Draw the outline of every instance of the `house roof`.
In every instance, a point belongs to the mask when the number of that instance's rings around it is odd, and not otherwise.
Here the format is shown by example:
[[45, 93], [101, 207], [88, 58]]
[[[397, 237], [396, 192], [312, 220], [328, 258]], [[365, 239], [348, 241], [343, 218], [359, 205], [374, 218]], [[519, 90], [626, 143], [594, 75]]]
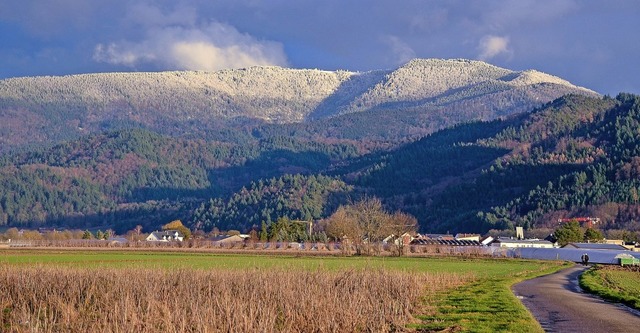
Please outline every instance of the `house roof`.
[[243, 242], [244, 238], [239, 235], [231, 235], [233, 236], [225, 235], [219, 235], [217, 236], [210, 239], [210, 240], [214, 242], [221, 243], [226, 243]]
[[547, 240], [533, 239], [522, 239], [502, 238], [498, 238], [493, 241], [495, 244], [495, 242], [507, 244], [545, 244], [543, 245], [554, 244]]
[[453, 240], [454, 238], [454, 236], [450, 234], [424, 234], [423, 236], [424, 238], [437, 239], [446, 239]]
[[459, 233], [455, 235], [455, 238], [465, 238], [474, 237], [478, 237], [482, 236], [480, 234], [466, 233]]
[[569, 243], [563, 247], [585, 249], [589, 249], [608, 250], [626, 250], [626, 248], [620, 245], [615, 244], [595, 243]]
[[437, 245], [460, 246], [478, 246], [482, 245], [477, 241], [473, 240], [466, 240], [444, 239], [418, 238], [411, 241], [410, 245]]
[[493, 242], [494, 240], [495, 239], [491, 236], [487, 236], [487, 237], [481, 240], [481, 244], [486, 245], [487, 245]]
[[153, 235], [162, 237], [163, 236], [175, 236], [177, 232], [177, 236], [180, 237], [184, 237], [184, 234], [181, 232], [177, 230], [165, 230], [161, 231], [156, 231], [152, 232]]
[[166, 230], [162, 231], [155, 231], [149, 234], [149, 235], [146, 240], [181, 240], [184, 238], [184, 234], [181, 232], [177, 230]]

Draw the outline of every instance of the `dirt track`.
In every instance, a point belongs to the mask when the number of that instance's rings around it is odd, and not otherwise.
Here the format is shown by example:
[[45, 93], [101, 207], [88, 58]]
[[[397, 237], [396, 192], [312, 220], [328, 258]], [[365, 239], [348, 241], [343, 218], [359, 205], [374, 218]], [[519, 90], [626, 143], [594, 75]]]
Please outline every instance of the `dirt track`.
[[638, 332], [640, 328], [640, 313], [624, 306], [606, 302], [598, 298], [582, 292], [579, 287], [577, 280], [579, 275], [584, 271], [584, 267], [577, 265], [554, 274], [526, 281], [516, 285], [512, 288], [514, 293], [530, 311], [547, 332]]

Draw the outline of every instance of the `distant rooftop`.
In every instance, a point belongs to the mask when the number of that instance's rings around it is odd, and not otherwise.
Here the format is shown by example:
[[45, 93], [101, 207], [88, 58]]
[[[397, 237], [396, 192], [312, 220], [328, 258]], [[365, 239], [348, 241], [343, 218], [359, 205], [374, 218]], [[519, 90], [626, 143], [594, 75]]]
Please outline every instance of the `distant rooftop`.
[[502, 238], [495, 239], [494, 242], [507, 243], [518, 243], [539, 244], [546, 244], [551, 243], [551, 242], [547, 240], [533, 239], [522, 239], [510, 238], [506, 238], [500, 237]]
[[482, 245], [477, 241], [473, 240], [466, 240], [444, 239], [420, 238], [418, 238], [411, 241], [410, 245], [436, 245], [459, 246], [478, 246]]
[[588, 249], [609, 250], [627, 250], [626, 248], [620, 245], [615, 244], [595, 243], [569, 243], [562, 248], [566, 248]]

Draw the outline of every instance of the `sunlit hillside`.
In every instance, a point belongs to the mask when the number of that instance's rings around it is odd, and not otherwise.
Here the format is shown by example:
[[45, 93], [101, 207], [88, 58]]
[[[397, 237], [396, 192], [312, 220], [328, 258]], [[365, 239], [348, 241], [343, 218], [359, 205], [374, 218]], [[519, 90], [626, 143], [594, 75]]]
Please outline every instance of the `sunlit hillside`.
[[296, 123], [362, 111], [411, 111], [426, 115], [432, 119], [445, 117], [453, 123], [479, 119], [485, 120], [517, 112], [523, 112], [568, 93], [596, 95], [593, 91], [575, 86], [559, 78], [534, 71], [517, 72], [476, 61], [460, 60], [416, 59], [396, 69], [364, 72], [324, 71], [313, 69], [291, 69], [276, 67], [258, 67], [210, 72], [108, 73], [50, 77], [29, 77], [0, 80], [0, 142], [5, 148], [34, 143], [47, 143], [105, 130], [140, 127], [165, 134], [202, 137], [215, 130], [265, 123]]

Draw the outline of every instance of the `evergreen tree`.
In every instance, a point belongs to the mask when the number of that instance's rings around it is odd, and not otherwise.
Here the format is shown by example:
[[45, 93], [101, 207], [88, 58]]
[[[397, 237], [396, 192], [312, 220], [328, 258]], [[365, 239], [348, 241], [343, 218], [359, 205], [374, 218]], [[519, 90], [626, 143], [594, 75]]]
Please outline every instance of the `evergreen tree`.
[[89, 240], [87, 239], [92, 239], [93, 237], [92, 233], [90, 232], [91, 231], [85, 230], [82, 236], [82, 239]]
[[561, 226], [555, 230], [554, 235], [558, 241], [559, 246], [563, 246], [569, 243], [576, 242], [580, 242], [584, 239], [584, 234], [582, 231], [578, 222], [576, 220], [565, 223]]
[[260, 235], [259, 234], [260, 241], [265, 242], [268, 240], [268, 229], [267, 225], [265, 221], [262, 221]]
[[598, 230], [591, 228], [587, 228], [584, 233], [584, 241], [587, 242], [595, 242], [602, 241], [604, 237], [602, 233]]

